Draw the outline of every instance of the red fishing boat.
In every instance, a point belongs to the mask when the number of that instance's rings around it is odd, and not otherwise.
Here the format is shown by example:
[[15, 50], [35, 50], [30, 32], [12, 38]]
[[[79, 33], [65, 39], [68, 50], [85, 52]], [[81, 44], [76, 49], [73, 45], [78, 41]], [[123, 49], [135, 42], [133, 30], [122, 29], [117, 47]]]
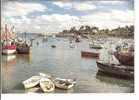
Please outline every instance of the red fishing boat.
[[130, 52], [115, 52], [114, 55], [116, 57], [120, 63], [121, 64], [125, 65], [134, 66], [134, 53]]
[[[5, 55], [12, 54], [16, 53], [16, 44], [15, 46], [14, 42], [10, 41], [13, 39], [13, 32], [8, 30], [7, 24], [6, 26], [5, 24], [5, 29], [3, 33], [2, 31], [2, 35], [1, 39], [3, 40], [2, 47], [2, 54], [7, 54]], [[12, 26], [11, 31], [13, 28]]]
[[2, 46], [2, 54], [7, 54], [5, 55], [12, 54], [16, 53], [16, 45], [12, 44], [8, 45], [6, 45]]
[[99, 53], [97, 52], [93, 52], [85, 51], [81, 51], [81, 55], [82, 57], [95, 58], [99, 58]]

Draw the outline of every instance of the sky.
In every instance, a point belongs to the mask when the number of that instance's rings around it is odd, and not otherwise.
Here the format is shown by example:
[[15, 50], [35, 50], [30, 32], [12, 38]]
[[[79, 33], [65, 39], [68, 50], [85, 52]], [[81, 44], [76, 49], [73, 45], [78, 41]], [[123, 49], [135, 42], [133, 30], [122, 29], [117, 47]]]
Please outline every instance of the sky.
[[127, 25], [133, 25], [134, 23], [134, 1], [132, 0], [114, 0], [116, 1], [110, 0], [86, 0], [88, 1], [78, 0], [2, 0], [2, 16], [1, 21], [2, 19], [2, 25], [8, 24], [10, 28], [10, 26], [14, 25], [16, 33], [17, 32], [22, 32], [41, 33], [56, 33], [61, 31], [65, 29], [69, 29], [74, 26], [78, 28], [82, 25], [86, 25], [95, 26], [100, 27], [98, 28], [103, 29], [107, 28], [112, 29], [120, 26], [121, 27]]

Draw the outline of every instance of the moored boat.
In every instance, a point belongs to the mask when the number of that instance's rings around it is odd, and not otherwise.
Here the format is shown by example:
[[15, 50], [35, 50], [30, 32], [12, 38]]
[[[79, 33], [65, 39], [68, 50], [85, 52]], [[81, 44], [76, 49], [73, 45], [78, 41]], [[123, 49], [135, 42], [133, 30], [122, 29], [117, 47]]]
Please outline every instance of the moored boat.
[[95, 49], [102, 49], [102, 46], [93, 44], [89, 44], [89, 47]]
[[52, 48], [56, 48], [56, 45], [51, 45]]
[[54, 76], [47, 74], [43, 73], [39, 73], [40, 76], [46, 78], [50, 79]]
[[11, 54], [15, 54], [16, 52], [16, 45], [14, 44], [5, 44], [7, 45], [3, 45], [2, 48], [2, 54], [8, 55]]
[[20, 44], [22, 45], [17, 45], [17, 48], [16, 49], [18, 54], [29, 54], [30, 52], [30, 46], [29, 46], [26, 44]]
[[2, 54], [6, 54], [7, 55], [16, 53], [16, 46], [13, 40], [14, 40], [15, 36], [15, 32], [14, 34], [13, 29], [14, 27], [11, 28], [11, 31], [8, 27], [6, 23], [5, 25], [5, 29], [6, 30], [2, 31], [0, 39], [3, 41], [1, 41], [2, 43]]
[[54, 81], [55, 86], [60, 89], [65, 89], [66, 90], [70, 89], [76, 84], [75, 80], [70, 79], [66, 79], [56, 78]]
[[41, 78], [40, 82], [40, 86], [44, 93], [45, 92], [50, 92], [54, 91], [55, 87], [54, 83], [49, 79], [47, 78]]
[[17, 47], [17, 53], [20, 54], [29, 54], [30, 52], [30, 47], [27, 43], [26, 38], [26, 34], [28, 33], [25, 33], [25, 41], [21, 40], [19, 43], [19, 41], [16, 43]]
[[134, 78], [134, 67], [132, 66], [127, 66], [116, 64], [105, 63], [101, 61], [97, 61], [96, 64], [97, 62], [97, 68], [98, 66], [99, 70], [105, 73], [114, 75], [122, 77], [133, 78]]
[[102, 46], [93, 42], [91, 42], [90, 44], [89, 42], [89, 47], [95, 49], [102, 49]]
[[130, 52], [114, 52], [114, 56], [117, 58], [120, 63], [121, 64], [125, 65], [134, 66], [134, 54]]
[[39, 76], [32, 76], [32, 77], [22, 82], [22, 83], [26, 89], [29, 88], [31, 88], [37, 86], [39, 84], [41, 77]]
[[84, 57], [95, 58], [99, 58], [99, 53], [97, 52], [93, 52], [85, 51], [81, 51], [81, 56]]

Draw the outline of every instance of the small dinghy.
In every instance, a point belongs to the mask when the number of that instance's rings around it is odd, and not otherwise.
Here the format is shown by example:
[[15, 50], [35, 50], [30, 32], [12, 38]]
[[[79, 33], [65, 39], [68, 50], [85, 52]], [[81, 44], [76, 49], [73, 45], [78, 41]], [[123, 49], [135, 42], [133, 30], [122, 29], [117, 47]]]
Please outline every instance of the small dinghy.
[[76, 84], [75, 80], [70, 79], [66, 79], [56, 78], [54, 81], [55, 86], [60, 89], [65, 89], [66, 90], [70, 89]]
[[56, 48], [56, 45], [51, 45], [52, 48]]
[[32, 76], [32, 77], [22, 82], [25, 88], [28, 89], [26, 88], [31, 88], [37, 86], [39, 84], [41, 77], [39, 76]]
[[46, 78], [51, 79], [52, 77], [52, 75], [47, 74], [43, 73], [39, 73], [40, 76]]
[[54, 91], [55, 87], [54, 83], [49, 79], [47, 78], [41, 78], [40, 82], [40, 86], [43, 91], [44, 92], [48, 92], [46, 93]]

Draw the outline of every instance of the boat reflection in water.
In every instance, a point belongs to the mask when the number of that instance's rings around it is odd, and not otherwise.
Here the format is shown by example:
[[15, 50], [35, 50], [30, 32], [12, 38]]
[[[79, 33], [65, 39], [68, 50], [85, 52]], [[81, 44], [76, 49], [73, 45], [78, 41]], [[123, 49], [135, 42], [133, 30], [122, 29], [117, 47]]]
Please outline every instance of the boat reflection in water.
[[129, 83], [129, 79], [118, 77], [120, 78], [114, 77], [112, 76], [114, 75], [109, 75], [102, 72], [98, 70], [98, 72], [96, 74], [96, 79], [97, 79], [101, 82], [108, 85], [108, 84], [112, 85], [116, 85], [122, 87], [129, 87], [129, 90], [126, 91], [130, 91], [132, 94], [134, 91], [134, 82], [133, 78], [130, 82], [130, 87], [129, 85], [128, 81]]
[[16, 55], [18, 60], [24, 62], [31, 63], [32, 59], [32, 55], [30, 54], [25, 55], [27, 54], [18, 54]]
[[2, 61], [1, 65], [2, 67], [1, 68], [2, 72], [1, 70], [2, 74], [1, 73], [2, 77], [4, 77], [2, 80], [2, 87], [6, 87], [5, 90], [2, 90], [2, 92], [6, 92], [4, 91], [9, 89], [10, 89], [11, 84], [11, 80], [10, 82], [3, 82], [6, 80], [10, 80], [12, 77], [15, 70], [14, 67], [16, 64], [16, 55], [3, 55], [2, 57]]
[[3, 61], [11, 61], [15, 59], [16, 57], [16, 55], [3, 55], [2, 58]]
[[40, 93], [41, 89], [40, 91], [40, 87], [32, 87], [34, 88], [25, 89], [25, 93]]
[[2, 65], [5, 66], [14, 66], [16, 63], [16, 55], [3, 55], [2, 58]]

